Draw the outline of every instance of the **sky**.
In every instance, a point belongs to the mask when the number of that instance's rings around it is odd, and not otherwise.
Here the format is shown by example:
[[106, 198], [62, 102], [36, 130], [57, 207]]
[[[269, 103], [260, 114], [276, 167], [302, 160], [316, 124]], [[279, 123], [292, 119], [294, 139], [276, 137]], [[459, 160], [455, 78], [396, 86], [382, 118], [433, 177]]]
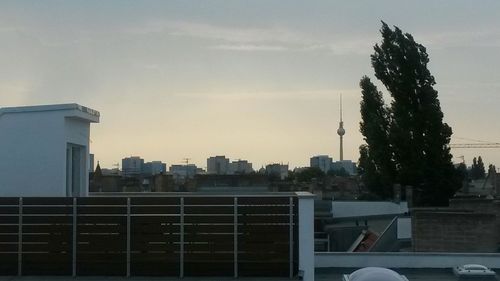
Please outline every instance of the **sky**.
[[[339, 94], [343, 95], [344, 111], [344, 159], [358, 160], [358, 147], [364, 142], [359, 130], [360, 79], [364, 74], [375, 79], [370, 63], [373, 45], [381, 40], [379, 32], [382, 20], [412, 34], [416, 41], [426, 46], [430, 58], [429, 69], [436, 79], [444, 119], [453, 129], [452, 143], [469, 143], [473, 140], [500, 142], [500, 123], [496, 121], [500, 98], [500, 0], [436, 0], [412, 1], [391, 0], [365, 1], [276, 1], [270, 0], [232, 1], [141, 1], [113, 0], [49, 1], [0, 1], [0, 107], [74, 102], [101, 111], [101, 123], [91, 125], [91, 151], [104, 167], [110, 167], [125, 157], [137, 154], [147, 161], [162, 160], [168, 165], [181, 163], [184, 157], [200, 167], [206, 167], [206, 157], [223, 154], [231, 160], [246, 159], [253, 163], [255, 169], [270, 163], [288, 163], [291, 167], [308, 166], [310, 156], [328, 154], [338, 161], [339, 139], [336, 133], [339, 120]], [[500, 167], [500, 148], [494, 149], [453, 149], [454, 162], [462, 162], [461, 155], [469, 166], [474, 156], [481, 155], [486, 164], [493, 163]], [[382, 84], [377, 84], [389, 103], [390, 98]]]

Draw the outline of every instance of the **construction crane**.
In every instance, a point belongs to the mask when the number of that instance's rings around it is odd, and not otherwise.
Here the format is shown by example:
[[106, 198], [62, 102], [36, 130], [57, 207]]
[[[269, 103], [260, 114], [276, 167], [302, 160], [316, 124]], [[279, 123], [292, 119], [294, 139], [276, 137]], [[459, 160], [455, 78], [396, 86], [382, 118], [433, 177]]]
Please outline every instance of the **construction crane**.
[[185, 163], [185, 183], [186, 183], [189, 177], [189, 171], [188, 166], [189, 168], [189, 161], [192, 159], [186, 157], [185, 159], [184, 157], [182, 162]]
[[448, 145], [451, 148], [500, 148], [500, 143], [456, 143]]
[[448, 146], [451, 148], [500, 148], [500, 143], [498, 142], [491, 142], [467, 138], [456, 137], [454, 138], [468, 141], [472, 141], [473, 142], [465, 143], [453, 143]]
[[[496, 142], [491, 142], [480, 140], [467, 138], [455, 137], [455, 139], [459, 139], [468, 141], [472, 141], [472, 143], [458, 143], [450, 144], [449, 147], [457, 149], [466, 148], [464, 149], [473, 148], [481, 149], [486, 148], [500, 148], [500, 143]], [[496, 173], [494, 172], [492, 173], [489, 169], [487, 175], [482, 184], [482, 189], [485, 189], [486, 184], [488, 180], [493, 181], [493, 185], [495, 190], [496, 190]], [[456, 158], [461, 158], [463, 162], [464, 164], [465, 162], [465, 158], [464, 156], [460, 156]]]

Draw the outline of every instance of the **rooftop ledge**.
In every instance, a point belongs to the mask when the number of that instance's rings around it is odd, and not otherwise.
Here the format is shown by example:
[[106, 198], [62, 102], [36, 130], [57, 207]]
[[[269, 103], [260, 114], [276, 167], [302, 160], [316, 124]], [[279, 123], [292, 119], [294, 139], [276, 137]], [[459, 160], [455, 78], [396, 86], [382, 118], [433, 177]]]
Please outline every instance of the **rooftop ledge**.
[[30, 106], [8, 107], [0, 108], [0, 116], [4, 114], [13, 113], [21, 113], [38, 112], [61, 111], [69, 111], [70, 113], [65, 117], [83, 119], [87, 121], [92, 122], [98, 123], [100, 115], [99, 111], [90, 108], [74, 103], [70, 103], [68, 104], [63, 104], [41, 105]]
[[451, 268], [460, 264], [475, 263], [482, 264], [491, 268], [499, 268], [500, 253], [463, 253], [441, 252], [376, 252], [358, 253], [336, 252], [315, 252], [315, 268], [359, 268], [369, 266], [373, 266], [393, 268]]

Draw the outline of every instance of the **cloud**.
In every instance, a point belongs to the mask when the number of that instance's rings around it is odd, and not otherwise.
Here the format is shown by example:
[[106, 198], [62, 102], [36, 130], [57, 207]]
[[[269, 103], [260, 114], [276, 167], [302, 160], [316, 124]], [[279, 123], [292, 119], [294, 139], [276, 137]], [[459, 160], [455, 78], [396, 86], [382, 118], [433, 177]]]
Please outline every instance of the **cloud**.
[[25, 30], [25, 28], [20, 26], [0, 26], [0, 33], [16, 33]]
[[288, 29], [276, 27], [264, 28], [259, 28], [239, 27], [216, 25], [203, 23], [180, 21], [168, 21], [157, 20], [150, 21], [142, 25], [132, 27], [124, 30], [125, 33], [142, 34], [161, 33], [165, 33], [169, 35], [191, 37], [235, 43], [277, 42], [286, 43], [302, 43], [304, 39], [302, 35]]
[[245, 44], [221, 44], [223, 45], [218, 45], [212, 46], [209, 48], [219, 50], [240, 51], [284, 51], [290, 49], [284, 46], [274, 45], [267, 45]]
[[205, 23], [178, 21], [164, 21], [156, 20], [139, 25], [127, 28], [122, 31], [128, 34], [144, 35], [153, 34], [164, 34], [168, 36], [173, 36], [194, 38], [212, 41], [207, 43], [207, 48], [217, 50], [250, 52], [253, 51], [288, 51], [311, 52], [324, 52], [336, 55], [355, 54], [366, 54], [371, 52], [373, 43], [376, 37], [361, 36], [354, 38], [347, 37], [341, 34], [336, 34], [335, 38], [328, 38], [317, 34], [315, 35], [286, 28], [276, 26], [264, 27], [243, 27], [216, 25]]
[[32, 87], [30, 81], [18, 80], [4, 80], [0, 82], [0, 96], [2, 97], [0, 107], [5, 106], [13, 106], [21, 104], [32, 104]]
[[500, 47], [500, 29], [494, 29], [488, 28], [490, 29], [465, 30], [457, 31], [449, 31], [431, 32], [418, 36], [422, 39], [416, 38], [417, 41], [425, 42], [424, 45], [428, 45], [435, 49], [442, 49], [450, 47]]
[[237, 92], [219, 93], [195, 92], [176, 93], [175, 96], [183, 98], [200, 99], [223, 101], [279, 101], [288, 100], [311, 101], [338, 101], [339, 97], [339, 92], [343, 94], [344, 99], [359, 99], [359, 90], [356, 88], [347, 88], [345, 89], [312, 90], [304, 91], [306, 90], [280, 91], [261, 91], [249, 92], [241, 91]]
[[335, 42], [322, 43], [316, 44], [311, 44], [303, 47], [303, 51], [322, 51], [329, 52], [335, 55], [346, 55], [351, 54], [362, 55], [366, 55], [372, 53], [374, 45], [376, 41], [376, 37], [370, 38], [363, 37], [365, 38], [360, 39], [353, 38], [342, 40]]
[[[350, 34], [337, 34], [307, 33], [303, 31], [278, 26], [258, 27], [248, 27], [228, 26], [197, 22], [179, 21], [153, 21], [129, 30], [138, 33], [164, 33], [171, 36], [181, 36], [215, 41], [220, 44], [208, 46], [209, 48], [222, 50], [237, 51], [321, 51], [338, 55], [345, 55], [349, 54], [364, 55], [371, 53], [373, 45], [381, 40], [379, 34], [359, 34], [354, 36]], [[428, 45], [434, 48], [442, 48], [462, 46], [487, 47], [500, 47], [500, 29], [483, 28], [477, 27], [476, 29], [464, 30], [435, 31], [430, 33], [423, 33], [419, 38]]]

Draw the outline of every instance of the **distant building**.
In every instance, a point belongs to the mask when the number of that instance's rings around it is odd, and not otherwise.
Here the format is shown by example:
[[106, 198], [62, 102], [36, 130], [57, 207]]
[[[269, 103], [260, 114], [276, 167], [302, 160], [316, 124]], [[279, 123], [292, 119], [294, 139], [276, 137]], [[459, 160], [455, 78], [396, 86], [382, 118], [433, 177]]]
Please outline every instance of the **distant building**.
[[287, 165], [279, 164], [275, 163], [277, 164], [272, 164], [266, 165], [266, 166], [265, 170], [267, 175], [274, 176], [276, 176], [282, 180], [288, 177], [288, 163]]
[[196, 165], [192, 164], [187, 164], [189, 165], [171, 165], [169, 169], [169, 173], [173, 176], [174, 180], [180, 180], [188, 178], [193, 178], [196, 174], [201, 173], [201, 169], [199, 169]]
[[161, 162], [162, 161], [154, 161], [150, 162], [144, 163], [142, 170], [142, 174], [145, 176], [151, 176], [164, 173], [167, 171], [166, 166], [166, 164]]
[[122, 172], [117, 168], [101, 168], [102, 175], [107, 175], [120, 176], [122, 175]]
[[355, 163], [350, 160], [341, 160], [343, 161], [339, 161], [333, 162], [332, 166], [332, 170], [337, 171], [344, 170], [350, 175], [356, 175], [357, 173], [356, 163]]
[[173, 176], [171, 175], [162, 174], [158, 174], [151, 177], [151, 186], [149, 189], [153, 192], [171, 192], [175, 191], [174, 188], [174, 183]]
[[326, 173], [332, 169], [333, 167], [333, 159], [327, 155], [320, 155], [310, 158], [310, 167], [318, 168], [325, 173]]
[[203, 192], [269, 192], [270, 190], [268, 177], [266, 175], [256, 174], [225, 175], [204, 174], [206, 175], [196, 175], [194, 179], [195, 183], [195, 190]]
[[229, 164], [229, 170], [228, 174], [249, 174], [255, 171], [253, 170], [252, 165], [252, 164], [245, 160], [237, 160], [239, 161], [234, 161]]
[[207, 173], [210, 174], [224, 175], [229, 173], [229, 159], [224, 156], [214, 156], [216, 157], [211, 157], [207, 159]]
[[132, 157], [123, 158], [122, 161], [122, 175], [125, 177], [139, 176], [142, 172], [143, 167], [144, 163], [144, 159], [141, 158], [137, 156], [130, 156]]
[[11, 197], [46, 196], [62, 197], [69, 196], [87, 196], [88, 192], [89, 164], [89, 147], [90, 123], [98, 123], [100, 115], [98, 111], [76, 104], [58, 104], [56, 105], [28, 106], [0, 108], [0, 196]]

